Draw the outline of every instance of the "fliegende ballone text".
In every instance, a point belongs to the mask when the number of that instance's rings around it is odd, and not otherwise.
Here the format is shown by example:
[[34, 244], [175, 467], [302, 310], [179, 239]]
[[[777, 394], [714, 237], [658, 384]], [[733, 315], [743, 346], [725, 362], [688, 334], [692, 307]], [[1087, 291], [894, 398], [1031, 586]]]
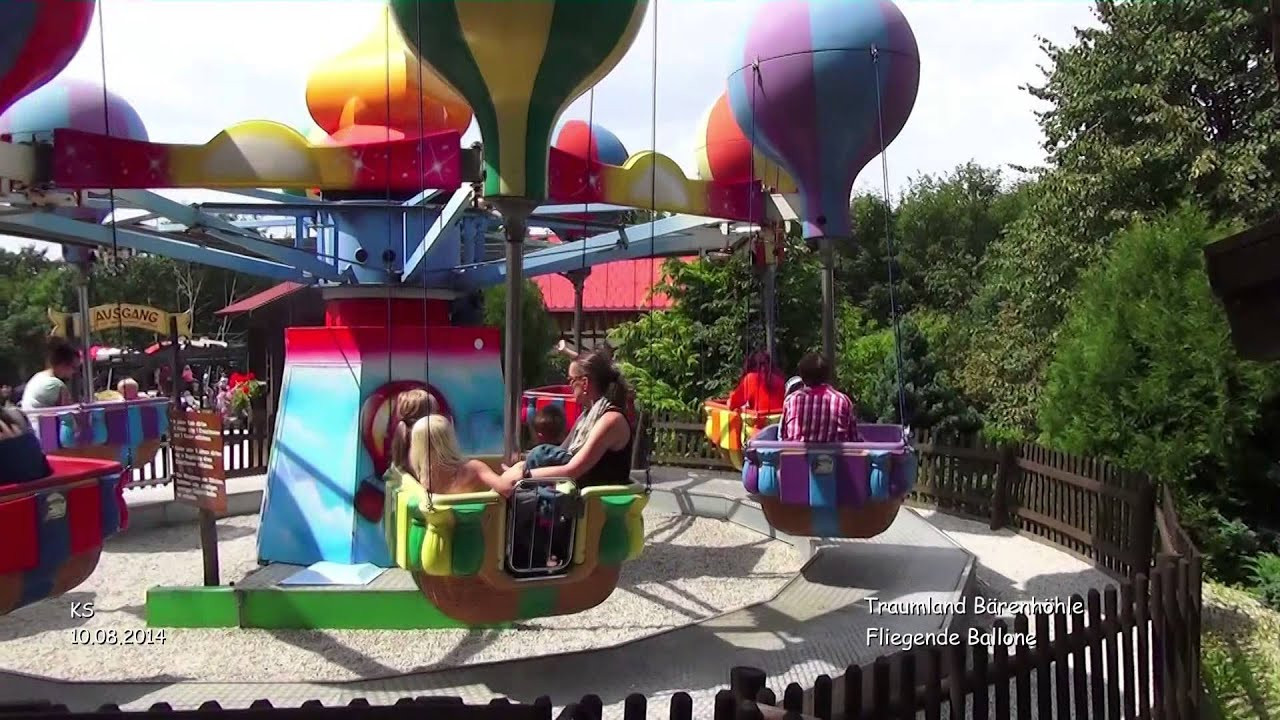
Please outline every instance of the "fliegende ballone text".
[[[876, 616], [934, 615], [990, 615], [998, 617], [1010, 617], [1020, 613], [1029, 617], [1038, 614], [1069, 614], [1084, 613], [1085, 607], [1083, 600], [1058, 598], [1043, 600], [1003, 601], [980, 597], [970, 597], [951, 600], [887, 601], [872, 597], [866, 600], [870, 613]], [[923, 645], [957, 645], [962, 644], [1019, 646], [1035, 646], [1034, 634], [969, 626], [964, 631], [900, 632], [889, 628], [872, 626], [866, 629], [867, 645], [892, 646], [907, 648]]]

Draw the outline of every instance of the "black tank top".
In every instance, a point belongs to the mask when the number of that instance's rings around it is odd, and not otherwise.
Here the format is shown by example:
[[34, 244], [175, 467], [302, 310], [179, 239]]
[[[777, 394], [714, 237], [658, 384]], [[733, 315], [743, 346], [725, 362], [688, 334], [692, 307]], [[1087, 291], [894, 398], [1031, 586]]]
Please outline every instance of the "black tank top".
[[626, 415], [620, 408], [610, 407], [604, 413], [616, 412], [622, 414], [628, 429], [628, 442], [622, 449], [605, 451], [595, 465], [580, 477], [577, 483], [578, 487], [587, 487], [605, 485], [618, 485], [630, 482], [631, 461], [633, 438], [633, 434], [630, 424], [626, 419]]

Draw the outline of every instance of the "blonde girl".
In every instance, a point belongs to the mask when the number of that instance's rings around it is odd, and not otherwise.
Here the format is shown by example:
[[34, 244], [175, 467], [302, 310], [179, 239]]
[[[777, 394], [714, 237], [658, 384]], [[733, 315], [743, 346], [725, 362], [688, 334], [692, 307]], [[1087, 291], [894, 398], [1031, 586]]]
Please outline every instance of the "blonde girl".
[[465, 459], [460, 451], [457, 437], [451, 422], [442, 415], [432, 414], [418, 420], [412, 427], [409, 444], [409, 472], [427, 491], [438, 494], [453, 494], [485, 491], [490, 489], [502, 491], [504, 484], [499, 476], [482, 461]]

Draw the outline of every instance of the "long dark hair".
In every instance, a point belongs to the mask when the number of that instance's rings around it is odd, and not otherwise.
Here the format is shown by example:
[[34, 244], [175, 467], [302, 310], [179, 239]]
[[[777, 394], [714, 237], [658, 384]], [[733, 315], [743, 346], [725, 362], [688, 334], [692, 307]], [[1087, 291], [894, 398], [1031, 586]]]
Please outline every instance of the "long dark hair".
[[579, 355], [574, 361], [607, 401], [616, 407], [625, 410], [628, 406], [631, 391], [629, 386], [612, 360], [612, 352], [603, 348]]

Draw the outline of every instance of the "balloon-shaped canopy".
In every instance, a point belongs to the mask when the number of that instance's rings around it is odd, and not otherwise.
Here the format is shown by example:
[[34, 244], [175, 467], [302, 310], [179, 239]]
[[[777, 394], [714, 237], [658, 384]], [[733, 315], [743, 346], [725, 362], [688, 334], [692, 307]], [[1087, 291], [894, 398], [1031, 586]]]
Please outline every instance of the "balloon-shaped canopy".
[[728, 84], [731, 108], [740, 128], [755, 126], [757, 148], [781, 164], [798, 183], [806, 237], [849, 237], [851, 233], [848, 208], [851, 189], [857, 174], [897, 136], [913, 109], [919, 82], [919, 54], [914, 34], [900, 10], [890, 0], [781, 0], [761, 5], [734, 57]]
[[63, 128], [110, 135], [114, 137], [135, 140], [148, 140], [148, 134], [145, 126], [138, 114], [129, 103], [111, 91], [104, 91], [101, 86], [90, 81], [70, 78], [62, 78], [41, 88], [18, 102], [0, 117], [0, 133], [11, 133], [17, 135], [44, 133]]
[[386, 7], [376, 26], [359, 44], [318, 66], [307, 81], [306, 102], [312, 117], [319, 126], [332, 135], [351, 125], [390, 127], [408, 138], [448, 130], [464, 133], [471, 123], [471, 112], [465, 101], [455, 92], [407, 46]]
[[796, 189], [794, 180], [775, 162], [769, 159], [753, 147], [747, 134], [751, 129], [744, 130], [739, 127], [730, 108], [728, 95], [724, 92], [703, 116], [696, 138], [695, 158], [700, 179], [734, 184], [750, 182], [754, 179], [779, 192], [794, 193]]
[[0, 112], [7, 110], [14, 102], [48, 82], [60, 73], [77, 53], [89, 29], [97, 4], [92, 0], [78, 2], [52, 2], [18, 1], [0, 2], [0, 84]]
[[473, 0], [391, 0], [392, 10], [407, 42], [469, 103], [480, 126], [484, 145], [485, 195], [492, 197], [524, 197], [536, 202], [546, 198], [548, 145], [554, 124], [565, 107], [609, 72], [623, 56], [639, 31], [649, 0], [519, 0], [498, 4]]
[[560, 150], [580, 158], [592, 160], [606, 164], [618, 166], [623, 165], [629, 156], [625, 147], [613, 132], [597, 124], [590, 124], [581, 120], [570, 120], [563, 124], [556, 134], [553, 146]]

